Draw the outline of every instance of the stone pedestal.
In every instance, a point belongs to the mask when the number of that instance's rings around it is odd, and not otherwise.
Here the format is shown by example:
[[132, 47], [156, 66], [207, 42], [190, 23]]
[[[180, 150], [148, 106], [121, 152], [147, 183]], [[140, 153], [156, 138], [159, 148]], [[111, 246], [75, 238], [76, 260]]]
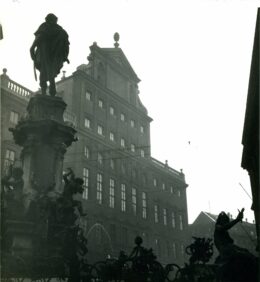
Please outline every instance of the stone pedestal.
[[[50, 215], [52, 211], [56, 206], [56, 201], [61, 195], [63, 160], [66, 149], [76, 140], [75, 137], [76, 130], [64, 122], [63, 115], [66, 105], [62, 98], [43, 95], [36, 95], [30, 99], [27, 109], [27, 116], [17, 124], [15, 128], [11, 129], [15, 143], [22, 147], [21, 157], [22, 163], [24, 185], [21, 199], [23, 208], [22, 215], [15, 215], [11, 218], [8, 218], [8, 213], [4, 213], [5, 217], [2, 221], [5, 231], [5, 237], [4, 239], [8, 246], [5, 250], [3, 268], [4, 275], [12, 277], [32, 277], [36, 275], [47, 277], [49, 272], [53, 271], [54, 276], [63, 271], [63, 259], [57, 259], [58, 250], [58, 238], [54, 237], [55, 233], [51, 231], [54, 225], [55, 218]], [[51, 262], [52, 258], [56, 261]], [[17, 258], [19, 262], [15, 263]]]

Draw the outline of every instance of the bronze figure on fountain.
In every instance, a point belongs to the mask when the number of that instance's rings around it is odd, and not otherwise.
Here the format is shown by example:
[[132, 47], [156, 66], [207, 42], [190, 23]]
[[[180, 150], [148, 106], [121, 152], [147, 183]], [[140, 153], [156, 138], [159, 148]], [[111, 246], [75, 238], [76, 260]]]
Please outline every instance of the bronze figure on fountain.
[[[56, 94], [55, 77], [59, 74], [64, 62], [69, 63], [68, 57], [69, 51], [69, 41], [67, 32], [59, 25], [57, 24], [58, 18], [53, 14], [48, 14], [45, 19], [45, 22], [41, 24], [35, 33], [35, 39], [30, 49], [31, 58], [34, 62], [34, 70], [37, 69], [40, 73], [40, 84], [41, 90], [43, 95], [46, 95], [47, 86], [47, 82], [49, 82], [49, 94], [54, 97]], [[37, 79], [35, 71], [35, 77], [37, 81]]]

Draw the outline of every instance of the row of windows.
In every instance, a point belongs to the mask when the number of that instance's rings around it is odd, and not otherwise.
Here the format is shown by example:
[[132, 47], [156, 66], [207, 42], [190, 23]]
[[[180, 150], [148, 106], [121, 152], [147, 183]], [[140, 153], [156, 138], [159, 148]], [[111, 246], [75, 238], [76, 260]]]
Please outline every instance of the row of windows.
[[[132, 143], [130, 149], [132, 153], [134, 153], [138, 150], [140, 149], [140, 154], [141, 157], [145, 157], [145, 150], [141, 148], [143, 148], [143, 146], [140, 148], [141, 147], [137, 147], [133, 144]], [[90, 152], [91, 154], [89, 147], [85, 146], [84, 147], [84, 155], [88, 160], [90, 157]], [[102, 165], [104, 160], [104, 159], [103, 155], [99, 152], [97, 154], [97, 160], [100, 165]], [[112, 164], [112, 167], [110, 168], [114, 168], [114, 165]], [[112, 162], [113, 163], [113, 160], [114, 159], [110, 159], [112, 160], [111, 164]]]
[[[103, 126], [99, 124], [97, 126], [97, 133], [102, 136], [105, 136], [105, 131]], [[91, 121], [89, 118], [85, 118], [84, 121], [84, 127], [89, 129], [92, 128]], [[115, 141], [115, 134], [114, 132], [110, 132], [109, 135], [109, 137], [111, 141]], [[123, 144], [122, 146], [124, 146]], [[122, 144], [122, 141], [121, 142]]]
[[[181, 196], [181, 192], [178, 188], [177, 190], [172, 187], [174, 186], [170, 186], [169, 189], [172, 194], [176, 192], [177, 192], [177, 194], [180, 198]], [[159, 185], [158, 186], [158, 181], [156, 177], [155, 179], [154, 177], [153, 182], [154, 187], [158, 187]], [[166, 189], [166, 185], [163, 181], [161, 187], [164, 192]]]
[[[116, 116], [116, 111], [114, 107], [112, 106], [109, 107], [109, 112], [111, 116]], [[93, 94], [91, 92], [87, 91], [86, 94], [86, 100], [89, 101], [93, 100], [92, 96]], [[106, 108], [105, 107], [104, 102], [102, 99], [99, 99], [98, 102], [98, 107], [102, 109]], [[127, 120], [126, 114], [124, 113], [120, 113], [120, 119], [122, 122], [126, 122]], [[130, 126], [133, 128], [137, 127], [136, 126], [136, 121], [134, 119], [130, 119]], [[140, 128], [140, 132], [143, 133], [144, 133], [144, 126], [141, 125]]]
[[[180, 196], [181, 198], [181, 193], [180, 189], [177, 189], [172, 186], [166, 187], [166, 185], [163, 181], [161, 187], [163, 191], [169, 190], [168, 191], [172, 194], [177, 194], [179, 198]], [[104, 159], [103, 155], [99, 152], [97, 154], [97, 161], [99, 165], [103, 165], [104, 163]], [[90, 148], [86, 146], [84, 146], [84, 155], [88, 160], [90, 157]], [[109, 158], [110, 166], [111, 169], [115, 169], [115, 159], [111, 158]], [[153, 180], [153, 183], [154, 187], [158, 187], [158, 181], [155, 177]], [[126, 171], [125, 165], [122, 162], [121, 167], [122, 173], [125, 173]], [[145, 157], [145, 153], [144, 149], [140, 149], [140, 151], [141, 157]], [[136, 178], [136, 175], [137, 173], [135, 169], [133, 169], [132, 172], [133, 177]], [[146, 179], [143, 180], [144, 184], [148, 184], [146, 182]], [[135, 147], [134, 147], [135, 149], [137, 148]]]
[[[103, 176], [101, 173], [97, 173], [96, 192], [96, 199], [99, 204], [103, 204]], [[110, 178], [109, 183], [109, 208], [115, 208], [115, 180], [112, 178]], [[83, 198], [88, 200], [89, 194], [89, 169], [83, 167], [83, 173], [84, 187]], [[120, 185], [120, 209], [122, 212], [126, 212], [126, 204], [127, 200], [126, 195], [126, 186], [123, 182]], [[145, 219], [147, 218], [147, 193], [142, 191], [141, 196], [141, 210], [142, 218]], [[131, 190], [131, 209], [133, 214], [136, 215], [137, 213], [137, 189], [133, 187]], [[159, 224], [160, 220], [159, 211], [159, 207], [156, 203], [154, 206], [154, 222]], [[168, 220], [169, 220], [166, 207], [161, 210], [163, 211], [162, 221], [163, 225], [167, 226], [169, 224]], [[170, 217], [171, 215], [171, 224], [172, 228], [176, 228], [176, 221], [175, 212], [172, 211]], [[179, 229], [183, 231], [183, 219], [182, 215], [179, 215]]]

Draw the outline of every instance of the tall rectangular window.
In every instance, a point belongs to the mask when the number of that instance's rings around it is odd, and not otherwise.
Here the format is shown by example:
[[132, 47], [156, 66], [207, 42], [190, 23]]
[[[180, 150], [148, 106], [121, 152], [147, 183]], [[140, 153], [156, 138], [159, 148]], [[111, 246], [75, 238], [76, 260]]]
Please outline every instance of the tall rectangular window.
[[164, 207], [163, 209], [163, 221], [164, 225], [167, 225], [167, 211]]
[[155, 177], [153, 180], [154, 187], [157, 187], [157, 179]]
[[130, 122], [131, 127], [134, 128], [135, 126], [135, 122], [136, 121], [132, 120]]
[[103, 127], [100, 125], [98, 125], [97, 131], [99, 135], [103, 135], [104, 131], [103, 133]]
[[113, 171], [115, 168], [115, 160], [114, 159], [110, 159], [110, 167]]
[[183, 220], [182, 215], [179, 215], [179, 218], [180, 230], [183, 230]]
[[87, 158], [89, 158], [89, 148], [86, 146], [84, 146], [84, 156]]
[[125, 212], [126, 210], [126, 188], [125, 184], [121, 184], [121, 211]]
[[110, 208], [114, 208], [115, 206], [115, 183], [114, 179], [110, 178], [109, 196], [109, 206]]
[[102, 204], [102, 191], [103, 179], [102, 174], [98, 173], [97, 176], [97, 200], [99, 204]]
[[120, 143], [121, 146], [124, 147], [125, 147], [125, 139], [123, 138], [121, 138]]
[[177, 256], [176, 248], [176, 244], [177, 243], [173, 242], [172, 247], [173, 257], [176, 258]]
[[165, 190], [165, 183], [162, 183], [162, 190]]
[[11, 150], [7, 149], [5, 154], [4, 167], [5, 170], [9, 168], [8, 167], [12, 164], [14, 164], [15, 156], [15, 152]]
[[171, 216], [172, 227], [175, 228], [176, 224], [175, 219], [175, 213], [173, 212], [172, 211]]
[[134, 152], [135, 152], [135, 145], [133, 144], [131, 144], [131, 151]]
[[121, 121], [125, 121], [125, 116], [122, 112], [120, 116]]
[[101, 153], [98, 153], [97, 158], [98, 164], [101, 165], [103, 164], [103, 157]]
[[144, 127], [142, 126], [140, 126], [140, 132], [143, 133], [144, 133]]
[[17, 124], [18, 122], [18, 120], [19, 116], [17, 112], [11, 111], [10, 114], [10, 122], [14, 124]]
[[136, 188], [132, 188], [132, 208], [134, 215], [136, 215], [137, 207], [137, 193]]
[[141, 157], [145, 157], [145, 152], [142, 148], [140, 151], [141, 155]]
[[83, 199], [88, 199], [88, 195], [89, 181], [89, 169], [85, 168], [83, 168], [83, 182], [84, 180], [83, 187], [83, 196], [82, 194]]
[[90, 120], [87, 118], [86, 117], [84, 121], [84, 125], [86, 128], [90, 128]]
[[183, 257], [185, 254], [185, 249], [183, 244], [181, 244], [181, 253]]
[[147, 196], [145, 192], [142, 192], [142, 216], [145, 220], [147, 217]]
[[91, 92], [87, 91], [86, 92], [86, 100], [89, 101], [91, 100]]
[[113, 132], [110, 132], [110, 140], [113, 141], [115, 140], [115, 137]]
[[113, 108], [111, 105], [110, 110], [110, 114], [113, 115], [115, 114], [114, 106]]
[[101, 108], [105, 107], [104, 106], [103, 100], [99, 99], [98, 102], [98, 106]]
[[159, 222], [158, 209], [158, 205], [154, 205], [154, 215], [155, 223], [158, 223]]

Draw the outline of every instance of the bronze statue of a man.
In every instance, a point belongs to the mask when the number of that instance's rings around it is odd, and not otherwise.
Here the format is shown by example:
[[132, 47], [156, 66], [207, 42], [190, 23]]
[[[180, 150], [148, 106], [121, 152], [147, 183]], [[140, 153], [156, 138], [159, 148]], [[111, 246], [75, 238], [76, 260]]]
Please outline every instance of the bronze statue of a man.
[[47, 86], [47, 82], [49, 82], [49, 92], [51, 96], [55, 96], [56, 92], [55, 81], [55, 77], [59, 74], [64, 62], [69, 63], [68, 57], [69, 51], [69, 44], [68, 35], [66, 31], [60, 26], [57, 23], [58, 18], [53, 14], [48, 14], [45, 19], [45, 22], [40, 25], [38, 29], [35, 33], [35, 39], [30, 49], [31, 58], [34, 62], [34, 66], [40, 73], [40, 85], [42, 92], [42, 94], [46, 95]]

